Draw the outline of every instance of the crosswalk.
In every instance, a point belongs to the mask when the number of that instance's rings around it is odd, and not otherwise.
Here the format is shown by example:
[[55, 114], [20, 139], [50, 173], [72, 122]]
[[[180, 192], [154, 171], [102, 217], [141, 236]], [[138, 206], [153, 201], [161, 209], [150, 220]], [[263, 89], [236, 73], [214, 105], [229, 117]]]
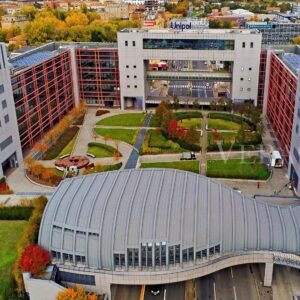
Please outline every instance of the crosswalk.
[[185, 88], [200, 89], [211, 89], [211, 87], [210, 86], [196, 85], [191, 85], [193, 86], [187, 85], [169, 85], [169, 88]]

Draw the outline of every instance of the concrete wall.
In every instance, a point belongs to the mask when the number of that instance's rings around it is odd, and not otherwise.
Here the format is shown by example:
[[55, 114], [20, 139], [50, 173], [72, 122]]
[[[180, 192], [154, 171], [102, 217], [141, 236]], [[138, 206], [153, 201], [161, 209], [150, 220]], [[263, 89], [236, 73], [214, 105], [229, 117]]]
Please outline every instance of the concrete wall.
[[[259, 69], [261, 46], [261, 35], [257, 33], [252, 33], [248, 30], [240, 30], [231, 32], [227, 30], [214, 30], [177, 32], [165, 30], [153, 30], [145, 31], [133, 29], [118, 33], [118, 42], [120, 77], [121, 93], [121, 105], [124, 110], [124, 97], [142, 97], [144, 104], [146, 96], [146, 71], [144, 65], [144, 61], [149, 59], [172, 60], [212, 60], [229, 61], [233, 62], [232, 96], [233, 100], [246, 100], [253, 99], [256, 104], [257, 98]], [[234, 40], [235, 44], [234, 50], [226, 50], [222, 51], [216, 50], [176, 50], [168, 49], [164, 50], [156, 49], [143, 49], [143, 38], [164, 39], [201, 39]], [[245, 42], [245, 48], [242, 46]], [[253, 42], [253, 47], [250, 46]]]
[[[7, 60], [6, 45], [0, 43], [0, 124], [0, 178], [3, 177], [3, 173], [2, 164], [5, 161], [15, 153], [16, 155], [15, 159], [11, 159], [12, 166], [16, 166], [22, 164], [22, 154], [16, 115], [14, 100], [13, 96], [9, 70], [9, 65]], [[11, 144], [4, 141], [12, 140]]]

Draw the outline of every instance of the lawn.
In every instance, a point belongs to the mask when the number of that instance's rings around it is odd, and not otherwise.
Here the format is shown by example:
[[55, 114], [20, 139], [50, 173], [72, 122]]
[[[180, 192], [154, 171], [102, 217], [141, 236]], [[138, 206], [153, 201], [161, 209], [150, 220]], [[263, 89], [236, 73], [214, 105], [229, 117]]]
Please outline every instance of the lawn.
[[198, 129], [201, 129], [202, 121], [202, 119], [198, 118], [193, 118], [189, 119], [183, 119], [178, 122], [181, 127], [185, 128], [189, 128], [194, 127]]
[[122, 166], [122, 162], [111, 165], [94, 165], [96, 166], [92, 169], [86, 169], [83, 171], [83, 175], [87, 175], [89, 174], [105, 172], [110, 171], [119, 170]]
[[109, 117], [101, 120], [97, 122], [97, 125], [112, 126], [137, 127], [141, 127], [143, 124], [146, 114], [144, 113], [129, 113], [125, 114], [122, 114]]
[[13, 264], [17, 257], [16, 249], [16, 245], [22, 234], [24, 228], [27, 221], [0, 221], [0, 240], [2, 241], [0, 245], [0, 300], [4, 300], [4, 291], [9, 289], [10, 283], [10, 276], [12, 264]]
[[123, 141], [129, 144], [134, 144], [138, 131], [137, 129], [131, 129], [103, 128], [94, 128], [95, 132], [99, 135], [102, 136], [108, 135], [110, 139], [114, 140], [118, 140]]
[[113, 153], [117, 152], [117, 149], [114, 148], [108, 145], [107, 145], [100, 143], [89, 143], [87, 152], [91, 154], [95, 155], [96, 158], [111, 157], [113, 156]]
[[141, 150], [141, 154], [151, 154], [172, 153], [179, 153], [185, 151], [183, 148], [181, 148], [179, 144], [174, 142], [173, 141], [166, 138], [160, 131], [154, 130], [148, 130], [145, 137]]
[[233, 130], [238, 131], [241, 125], [234, 122], [225, 120], [217, 119], [208, 119], [208, 127], [209, 129], [226, 130]]
[[164, 162], [146, 163], [142, 163], [140, 167], [141, 168], [167, 168], [183, 170], [193, 172], [199, 174], [199, 161], [174, 161], [172, 162]]
[[58, 158], [64, 156], [68, 154], [71, 154], [73, 150], [78, 134], [77, 132], [76, 134], [64, 149], [59, 153]]
[[239, 159], [230, 159], [226, 161], [222, 160], [207, 160], [207, 172], [206, 177], [224, 178], [245, 179], [266, 180], [270, 174], [268, 170], [265, 165], [264, 165], [259, 162], [255, 163], [252, 158], [248, 158], [243, 160]]

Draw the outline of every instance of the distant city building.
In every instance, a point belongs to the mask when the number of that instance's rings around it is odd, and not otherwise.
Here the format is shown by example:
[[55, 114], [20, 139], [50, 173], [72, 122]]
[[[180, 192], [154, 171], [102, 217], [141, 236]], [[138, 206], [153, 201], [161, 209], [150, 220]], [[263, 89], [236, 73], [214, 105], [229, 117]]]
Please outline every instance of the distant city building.
[[231, 15], [237, 17], [241, 17], [245, 19], [245, 20], [249, 20], [255, 16], [255, 14], [247, 10], [243, 9], [234, 9], [236, 10], [231, 10]]
[[300, 35], [300, 23], [294, 23], [288, 22], [290, 23], [276, 22], [247, 22], [245, 26], [246, 28], [259, 30], [262, 34], [262, 45], [285, 45], [290, 43], [296, 37]]
[[198, 29], [208, 29], [209, 27], [209, 20], [206, 18], [200, 18], [202, 19], [194, 18], [174, 18], [169, 21], [169, 28], [174, 29], [182, 30], [187, 29], [197, 30]]
[[17, 26], [21, 28], [22, 30], [28, 23], [27, 17], [22, 15], [18, 16], [4, 15], [6, 16], [2, 16], [1, 23], [2, 30], [3, 29], [8, 29], [12, 27], [13, 26]]
[[106, 1], [105, 4], [104, 8], [106, 15], [107, 19], [116, 18], [127, 20], [129, 19], [129, 7], [127, 3], [121, 2], [110, 1]]
[[19, 133], [18, 128], [16, 117], [16, 112], [11, 83], [10, 74], [10, 65], [7, 60], [6, 49], [5, 45], [0, 43], [0, 179], [4, 176], [5, 171], [10, 168], [14, 168], [19, 166], [22, 162], [22, 153], [21, 149]]
[[292, 8], [291, 12], [294, 14], [299, 14], [300, 16], [300, 3], [296, 2], [292, 4]]

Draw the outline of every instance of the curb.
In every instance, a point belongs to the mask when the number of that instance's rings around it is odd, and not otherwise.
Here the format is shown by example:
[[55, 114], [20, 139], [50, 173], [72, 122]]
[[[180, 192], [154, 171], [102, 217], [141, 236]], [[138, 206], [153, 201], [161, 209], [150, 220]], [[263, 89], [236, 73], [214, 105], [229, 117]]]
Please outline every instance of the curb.
[[29, 183], [31, 183], [37, 186], [45, 188], [55, 189], [58, 187], [49, 186], [38, 183], [29, 178], [28, 175], [27, 175], [25, 170], [24, 169], [24, 174], [27, 180], [31, 182]]

